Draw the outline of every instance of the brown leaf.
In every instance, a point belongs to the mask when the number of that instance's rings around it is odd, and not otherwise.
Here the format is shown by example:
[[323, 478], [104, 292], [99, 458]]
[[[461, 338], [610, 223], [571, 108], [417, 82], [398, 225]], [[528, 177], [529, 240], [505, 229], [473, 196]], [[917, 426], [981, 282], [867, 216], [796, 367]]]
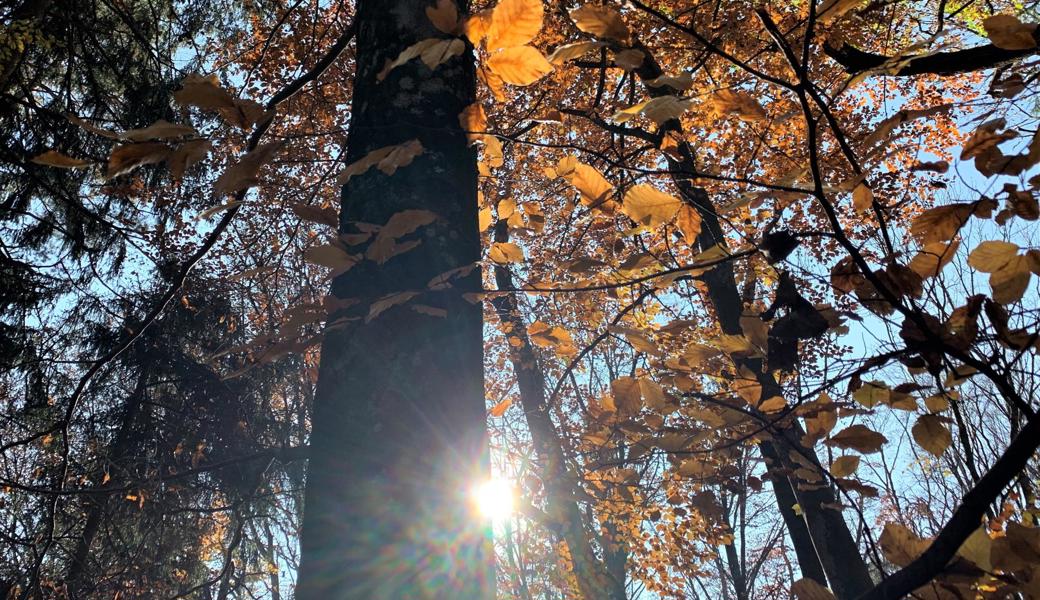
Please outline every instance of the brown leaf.
[[865, 454], [878, 452], [883, 444], [888, 441], [885, 436], [868, 428], [863, 425], [857, 424], [848, 427], [832, 436], [825, 444], [849, 449], [853, 449]]
[[594, 50], [602, 48], [606, 46], [605, 42], [587, 41], [558, 46], [547, 58], [550, 63], [557, 66], [561, 65], [568, 61], [577, 59]]
[[419, 140], [413, 139], [401, 144], [379, 148], [368, 153], [360, 159], [349, 165], [337, 176], [337, 185], [345, 185], [352, 177], [363, 173], [374, 166], [387, 175], [393, 175], [398, 168], [409, 165], [424, 150]]
[[1005, 50], [1023, 50], [1035, 48], [1037, 44], [1034, 34], [1037, 24], [1022, 24], [1016, 16], [1000, 14], [991, 16], [983, 21], [983, 25], [993, 45]]
[[313, 246], [304, 251], [304, 258], [307, 262], [331, 268], [336, 275], [347, 271], [359, 262], [359, 258], [349, 254], [343, 249], [331, 244], [325, 245]]
[[90, 161], [74, 158], [53, 150], [49, 150], [32, 158], [31, 162], [37, 164], [47, 166], [62, 168], [82, 168], [92, 165]]
[[918, 557], [929, 547], [931, 540], [919, 537], [906, 527], [897, 523], [892, 522], [886, 524], [878, 541], [884, 557], [897, 566], [904, 567]]
[[847, 455], [836, 458], [830, 467], [830, 472], [833, 477], [840, 479], [846, 478], [857, 470], [861, 461], [860, 457], [853, 455]]
[[397, 243], [398, 239], [413, 232], [419, 228], [434, 222], [438, 216], [434, 213], [426, 210], [411, 209], [398, 212], [391, 216], [387, 223], [380, 230], [366, 252], [366, 257], [378, 264], [383, 264], [392, 257], [414, 247], [414, 245], [402, 245]]
[[456, 32], [459, 27], [458, 14], [457, 6], [453, 0], [437, 0], [436, 6], [427, 6], [425, 10], [427, 16], [436, 29], [442, 32], [451, 34]]
[[311, 222], [326, 225], [333, 228], [338, 228], [339, 222], [339, 217], [337, 212], [334, 208], [300, 204], [291, 204], [291, 209], [300, 219]]
[[204, 76], [193, 74], [187, 76], [182, 82], [182, 89], [173, 93], [174, 99], [183, 106], [195, 106], [199, 108], [213, 110], [224, 108], [232, 108], [236, 105], [234, 97], [220, 86], [216, 75]]
[[835, 600], [834, 594], [827, 588], [812, 579], [804, 578], [793, 583], [791, 591], [792, 595], [798, 600]]
[[245, 155], [235, 164], [227, 168], [214, 183], [214, 190], [219, 194], [227, 194], [251, 187], [258, 183], [256, 177], [261, 167], [272, 159], [283, 146], [284, 142], [279, 141], [261, 145]]
[[161, 119], [144, 128], [129, 130], [120, 134], [120, 138], [127, 141], [136, 142], [140, 142], [152, 140], [166, 140], [175, 139], [188, 136], [198, 136], [197, 131], [189, 125], [175, 124]]
[[498, 264], [519, 263], [524, 261], [524, 255], [520, 247], [513, 243], [507, 242], [496, 242], [491, 247], [489, 251], [489, 259]]
[[510, 397], [498, 403], [493, 407], [489, 410], [489, 414], [494, 417], [502, 417], [514, 400]]
[[167, 161], [173, 181], [180, 181], [187, 169], [191, 168], [195, 164], [203, 160], [212, 148], [212, 143], [208, 140], [202, 139], [184, 142], [179, 144], [170, 155]]
[[161, 163], [171, 155], [172, 149], [168, 145], [158, 142], [144, 142], [119, 145], [112, 150], [107, 167], [106, 177], [110, 179], [127, 173], [142, 165]]

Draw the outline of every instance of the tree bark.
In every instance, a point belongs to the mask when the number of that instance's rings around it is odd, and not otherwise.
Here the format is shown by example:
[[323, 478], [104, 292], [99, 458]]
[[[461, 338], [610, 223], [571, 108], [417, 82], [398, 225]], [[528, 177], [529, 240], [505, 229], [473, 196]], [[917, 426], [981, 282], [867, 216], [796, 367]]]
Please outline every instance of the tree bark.
[[[343, 187], [340, 231], [357, 234], [356, 222], [381, 225], [404, 209], [436, 212], [438, 220], [401, 240], [420, 240], [420, 246], [380, 264], [365, 259], [333, 282], [334, 296], [358, 302], [330, 316], [324, 345], [312, 421], [311, 452], [305, 497], [301, 564], [296, 596], [299, 600], [462, 599], [491, 598], [494, 588], [489, 526], [473, 512], [469, 490], [488, 474], [482, 370], [482, 318], [480, 306], [466, 301], [462, 294], [480, 289], [477, 273], [454, 279], [449, 290], [433, 291], [426, 288], [433, 277], [480, 260], [476, 157], [458, 123], [457, 116], [475, 97], [475, 75], [471, 50], [431, 70], [417, 59], [396, 68], [381, 82], [376, 75], [403, 50], [422, 39], [445, 36], [433, 28], [424, 10], [431, 3], [421, 0], [359, 0], [356, 17], [356, 67], [346, 162], [354, 162], [372, 150], [418, 139], [425, 151], [390, 177], [376, 168], [354, 177]], [[407, 290], [419, 294], [371, 319], [367, 318], [374, 300]], [[445, 311], [443, 318], [411, 309], [418, 303]], [[363, 253], [365, 245], [351, 247]]]
[[[527, 332], [527, 326], [520, 312], [516, 296], [514, 292], [491, 299], [499, 319], [512, 326], [512, 334], [523, 342], [518, 346], [510, 346], [510, 360], [516, 376], [520, 399], [539, 463], [542, 481], [546, 491], [546, 504], [549, 514], [558, 520], [555, 534], [567, 544], [577, 585], [582, 596], [588, 599], [625, 600], [624, 558], [621, 559], [621, 569], [610, 569], [606, 562], [597, 557], [590, 542], [591, 536], [574, 495], [575, 477], [568, 471], [563, 446], [551, 417], [546, 399], [544, 373]], [[514, 289], [511, 274], [505, 266], [495, 266], [496, 284], [500, 290]], [[496, 228], [496, 242], [508, 241], [508, 225], [501, 221]]]

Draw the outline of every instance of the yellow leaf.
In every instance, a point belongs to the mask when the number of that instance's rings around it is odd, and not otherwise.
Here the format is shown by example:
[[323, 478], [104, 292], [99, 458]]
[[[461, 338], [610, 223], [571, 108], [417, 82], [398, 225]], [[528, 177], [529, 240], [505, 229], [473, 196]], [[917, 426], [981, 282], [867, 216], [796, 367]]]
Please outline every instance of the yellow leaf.
[[399, 292], [385, 296], [372, 303], [370, 307], [369, 312], [365, 319], [366, 324], [383, 312], [394, 306], [402, 304], [410, 300], [418, 294], [419, 292], [409, 291]]
[[462, 54], [465, 49], [465, 44], [461, 39], [457, 38], [441, 39], [436, 43], [424, 48], [420, 55], [420, 59], [428, 68], [432, 70], [454, 57]]
[[952, 261], [959, 246], [959, 241], [953, 240], [949, 242], [941, 241], [924, 244], [920, 252], [914, 256], [907, 267], [923, 278], [935, 276], [948, 264]]
[[488, 67], [507, 83], [519, 86], [528, 86], [553, 71], [553, 67], [536, 48], [529, 46], [517, 46], [502, 49], [491, 55], [487, 62]]
[[667, 398], [661, 386], [648, 377], [640, 377], [638, 381], [641, 395], [647, 407], [655, 411], [660, 412], [666, 408], [668, 403]]
[[1016, 16], [1000, 14], [991, 16], [983, 21], [983, 26], [993, 45], [1005, 50], [1023, 50], [1035, 48], [1037, 44], [1034, 35], [1037, 24], [1022, 24]]
[[496, 417], [501, 417], [506, 411], [514, 400], [510, 397], [498, 403], [491, 408], [489, 412], [491, 416]]
[[551, 53], [547, 59], [551, 64], [558, 66], [563, 64], [567, 61], [580, 58], [589, 52], [606, 46], [604, 42], [588, 41], [566, 44], [558, 47]]
[[282, 147], [285, 142], [271, 142], [260, 146], [245, 155], [235, 164], [226, 169], [214, 183], [214, 190], [221, 194], [227, 194], [256, 185], [257, 181], [256, 177], [261, 167], [270, 160]]
[[467, 17], [462, 25], [463, 34], [467, 37], [474, 46], [479, 45], [480, 41], [487, 35], [491, 22], [491, 13], [490, 9], [484, 9]]
[[180, 181], [186, 170], [205, 158], [208, 153], [212, 148], [212, 144], [209, 140], [203, 139], [189, 141], [179, 144], [169, 157], [167, 161], [173, 181]]
[[847, 455], [836, 458], [830, 467], [830, 472], [833, 477], [841, 479], [847, 477], [855, 472], [858, 468], [860, 464], [860, 457], [853, 455]]
[[885, 384], [869, 382], [862, 386], [853, 393], [853, 399], [862, 405], [867, 408], [872, 408], [880, 404], [887, 404], [889, 400], [890, 391]]
[[492, 51], [501, 48], [524, 45], [531, 41], [541, 29], [543, 17], [543, 11], [542, 0], [500, 0], [493, 10], [491, 17], [491, 23], [487, 33], [487, 50]]
[[640, 115], [644, 115], [656, 124], [660, 125], [667, 121], [681, 116], [692, 104], [691, 100], [683, 99], [673, 96], [661, 96], [640, 103], [617, 112], [611, 117], [615, 122], [624, 123]]
[[459, 26], [458, 19], [458, 10], [453, 0], [437, 0], [436, 6], [428, 6], [425, 10], [427, 16], [436, 29], [444, 33], [455, 33]]
[[989, 281], [992, 291], [993, 300], [1001, 304], [1008, 304], [1018, 301], [1024, 294], [1030, 282], [1032, 274], [1028, 266], [1028, 260], [1023, 256], [1015, 256], [1012, 260], [991, 275]]
[[613, 186], [593, 167], [577, 161], [576, 157], [571, 156], [561, 159], [556, 169], [556, 176], [561, 177], [577, 189], [581, 195], [582, 204], [599, 208], [613, 193]]
[[992, 273], [1002, 269], [1017, 255], [1019, 248], [1016, 244], [1000, 241], [985, 241], [978, 245], [968, 256], [968, 264], [977, 270], [988, 273]]
[[690, 89], [693, 85], [693, 76], [688, 72], [684, 72], [677, 76], [663, 75], [651, 80], [647, 80], [645, 84], [651, 87], [662, 87], [666, 86], [679, 91], [685, 91]]
[[738, 377], [733, 380], [731, 384], [732, 391], [742, 398], [751, 406], [757, 406], [761, 400], [762, 392], [762, 388], [754, 373], [745, 366], [741, 366]]
[[489, 251], [489, 259], [498, 264], [519, 263], [524, 261], [524, 256], [523, 251], [516, 244], [508, 242], [496, 242], [491, 247]]
[[614, 380], [611, 384], [612, 393], [620, 415], [626, 416], [630, 416], [639, 412], [642, 407], [642, 397], [638, 380], [632, 377], [625, 376]]
[[623, 202], [623, 212], [639, 224], [653, 228], [667, 223], [675, 216], [681, 205], [680, 200], [647, 184], [641, 184], [632, 187], [626, 192]]
[[478, 216], [478, 223], [479, 231], [482, 232], [486, 231], [491, 225], [493, 221], [493, 213], [491, 207], [484, 207], [480, 209]]
[[466, 132], [467, 138], [471, 144], [484, 138], [487, 130], [487, 115], [479, 102], [474, 102], [466, 107], [458, 116], [460, 127]]
[[993, 200], [983, 200], [977, 203], [960, 203], [937, 207], [925, 211], [913, 220], [910, 230], [911, 234], [924, 244], [933, 242], [951, 240], [965, 223], [972, 215], [984, 218], [989, 218], [996, 204]]
[[645, 55], [642, 51], [635, 49], [626, 49], [615, 54], [613, 61], [614, 65], [627, 71], [632, 71], [638, 69], [642, 64], [645, 59]]
[[592, 4], [586, 5], [571, 11], [570, 15], [579, 30], [597, 37], [620, 42], [627, 43], [631, 36], [627, 26], [618, 12], [608, 7]]
[[31, 162], [41, 165], [62, 168], [81, 168], [91, 165], [90, 161], [70, 157], [54, 150], [49, 150], [31, 159]]

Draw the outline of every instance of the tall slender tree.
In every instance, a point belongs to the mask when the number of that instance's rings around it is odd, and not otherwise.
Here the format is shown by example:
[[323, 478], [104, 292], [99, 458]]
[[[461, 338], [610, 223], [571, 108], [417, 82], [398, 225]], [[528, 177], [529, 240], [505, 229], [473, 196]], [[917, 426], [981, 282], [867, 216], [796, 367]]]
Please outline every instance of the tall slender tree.
[[[482, 381], [482, 321], [480, 308], [462, 297], [480, 287], [476, 273], [451, 279], [445, 289], [430, 290], [428, 283], [437, 276], [474, 264], [480, 257], [477, 217], [476, 156], [456, 118], [476, 98], [473, 58], [469, 50], [434, 69], [414, 60], [384, 74], [384, 66], [406, 48], [427, 38], [447, 38], [430, 23], [425, 0], [358, 1], [356, 17], [356, 64], [347, 156], [350, 164], [381, 148], [409, 143], [418, 154], [411, 165], [389, 177], [383, 168], [353, 176], [342, 189], [341, 235], [364, 236], [373, 224], [384, 228], [361, 248], [367, 256], [333, 283], [337, 302], [347, 307], [329, 318], [335, 329], [326, 335], [316, 397], [302, 537], [302, 561], [297, 594], [298, 599], [482, 598], [491, 596], [490, 548], [486, 530], [470, 507], [469, 488], [486, 475], [485, 422]], [[385, 242], [422, 245], [418, 250], [385, 259]], [[393, 304], [420, 294], [423, 310]], [[416, 232], [393, 241], [392, 232], [414, 231], [416, 223], [427, 223]], [[445, 46], [462, 40], [444, 39]]]

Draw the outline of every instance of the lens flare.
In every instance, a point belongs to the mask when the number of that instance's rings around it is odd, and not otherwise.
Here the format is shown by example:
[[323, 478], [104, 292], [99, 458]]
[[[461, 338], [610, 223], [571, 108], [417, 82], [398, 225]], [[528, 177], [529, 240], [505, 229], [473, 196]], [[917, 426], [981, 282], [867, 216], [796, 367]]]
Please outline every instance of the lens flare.
[[477, 485], [473, 493], [473, 498], [478, 512], [482, 516], [496, 522], [507, 519], [513, 513], [515, 505], [515, 493], [512, 485], [507, 480], [494, 478]]

